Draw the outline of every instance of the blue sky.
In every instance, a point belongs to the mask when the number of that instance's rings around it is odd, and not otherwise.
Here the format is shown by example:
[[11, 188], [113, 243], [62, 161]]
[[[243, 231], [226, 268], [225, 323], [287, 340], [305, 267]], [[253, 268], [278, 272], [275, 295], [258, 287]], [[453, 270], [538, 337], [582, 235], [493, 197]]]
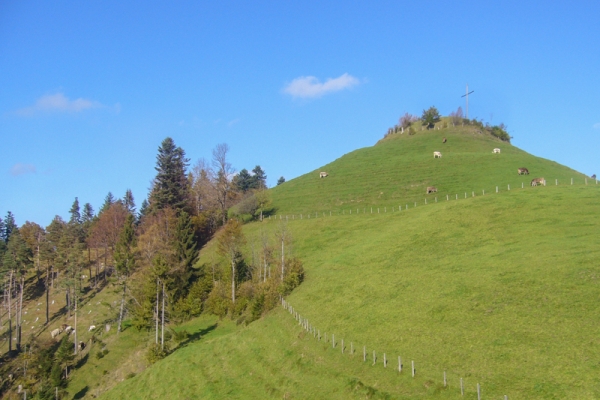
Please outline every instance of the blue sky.
[[139, 205], [146, 196], [154, 171], [156, 151], [162, 139], [170, 135], [194, 163], [200, 158], [210, 159], [215, 144], [226, 143], [230, 146], [229, 160], [237, 170], [262, 165], [272, 187], [281, 175], [288, 180], [319, 167], [355, 149], [375, 144], [405, 111], [418, 114], [434, 104], [444, 116], [464, 105], [465, 84], [476, 92], [470, 97], [469, 115], [493, 124], [506, 123], [515, 145], [535, 155], [554, 160], [589, 175], [600, 172], [597, 152], [600, 147], [600, 3], [587, 1], [554, 6], [543, 2], [488, 2], [244, 1], [195, 2], [113, 1], [0, 1], [0, 217], [12, 210], [19, 225], [30, 219], [46, 227], [56, 213], [66, 218], [75, 196], [98, 209], [109, 191], [119, 198], [130, 187]]

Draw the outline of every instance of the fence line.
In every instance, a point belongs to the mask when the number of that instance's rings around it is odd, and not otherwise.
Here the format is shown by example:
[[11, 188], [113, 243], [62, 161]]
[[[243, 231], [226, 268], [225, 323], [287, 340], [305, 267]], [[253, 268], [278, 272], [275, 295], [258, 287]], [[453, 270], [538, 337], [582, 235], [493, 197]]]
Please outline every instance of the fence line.
[[[301, 221], [306, 216], [307, 220], [311, 218], [312, 213], [305, 214], [303, 213], [297, 214], [285, 215], [285, 221], [294, 220], [297, 215]], [[346, 215], [346, 209], [337, 210], [337, 214], [334, 214], [332, 210], [329, 211], [329, 217], [335, 216]], [[370, 209], [370, 214], [375, 214], [373, 206], [368, 209], [364, 207], [362, 214], [368, 214]], [[391, 212], [402, 211], [402, 205], [390, 207]], [[281, 220], [284, 219], [283, 214], [274, 214], [272, 218]], [[352, 209], [349, 209], [349, 215], [360, 214], [360, 210], [358, 207], [353, 214]], [[501, 193], [500, 187], [495, 185], [496, 193]], [[313, 218], [320, 218], [319, 213], [315, 211]], [[432, 204], [434, 203], [428, 203], [426, 196], [424, 200], [424, 205]], [[263, 220], [271, 220], [271, 214], [267, 217], [264, 217]], [[446, 193], [446, 200], [449, 201], [451, 195]], [[326, 212], [322, 211], [322, 218], [326, 218]], [[433, 202], [437, 203], [439, 201], [436, 195]], [[375, 213], [380, 214], [380, 207], [378, 207]], [[555, 186], [559, 185], [558, 179], [555, 179]], [[510, 184], [507, 184], [507, 191], [511, 190]], [[383, 212], [383, 213], [387, 213], [387, 206], [385, 206]], [[476, 197], [475, 191], [472, 191], [472, 197]], [[459, 200], [457, 192], [455, 195], [455, 200]], [[408, 202], [405, 206], [405, 210], [409, 209]], [[485, 189], [482, 189], [482, 195], [485, 196]], [[417, 202], [414, 203], [413, 209], [417, 207]], [[588, 185], [587, 178], [585, 178], [585, 185]], [[467, 199], [467, 192], [464, 192], [465, 199]], [[598, 179], [595, 179], [595, 184], [598, 185]], [[522, 182], [521, 188], [524, 189], [524, 182]], [[575, 185], [573, 183], [573, 178], [571, 178], [571, 185]]]
[[[309, 321], [308, 319], [302, 317], [291, 305], [288, 301], [281, 297], [280, 299], [282, 307], [290, 313], [307, 332], [312, 332], [317, 341], [321, 340], [320, 330], [315, 328]], [[415, 379], [416, 373], [415, 361], [411, 360], [411, 377]], [[442, 379], [443, 387], [447, 389], [448, 385], [446, 370], [444, 370]], [[398, 354], [398, 373], [401, 374], [403, 370], [403, 366], [401, 356]], [[387, 355], [384, 351], [382, 364], [383, 368], [387, 369], [388, 363]], [[479, 382], [476, 386], [477, 399], [481, 400], [481, 386]], [[367, 346], [363, 345], [363, 363], [367, 362]], [[464, 387], [463, 378], [460, 376], [460, 390], [461, 396], [464, 396]], [[377, 357], [376, 350], [373, 350], [373, 361], [372, 366], [377, 366]], [[332, 349], [336, 347], [335, 335], [332, 332], [331, 337], [331, 343]], [[344, 355], [344, 339], [341, 339], [341, 351]], [[348, 354], [353, 355], [353, 342], [351, 342], [350, 353]], [[325, 333], [324, 338], [325, 343], [327, 343], [327, 333]], [[504, 394], [504, 399], [508, 400], [508, 396]]]

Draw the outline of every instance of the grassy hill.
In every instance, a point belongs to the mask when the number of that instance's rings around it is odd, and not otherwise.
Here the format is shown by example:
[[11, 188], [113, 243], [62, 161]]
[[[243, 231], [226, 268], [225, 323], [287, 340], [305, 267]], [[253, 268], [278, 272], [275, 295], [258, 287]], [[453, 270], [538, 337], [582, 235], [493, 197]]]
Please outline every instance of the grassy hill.
[[[272, 190], [277, 213], [306, 213], [375, 206], [380, 205], [395, 206], [425, 199], [426, 186], [437, 186], [438, 196], [468, 192], [495, 191], [496, 185], [502, 189], [520, 187], [523, 182], [526, 186], [534, 177], [543, 177], [565, 183], [574, 177], [578, 183], [583, 183], [584, 175], [554, 162], [533, 156], [507, 143], [481, 133], [473, 126], [420, 132], [414, 135], [402, 134], [391, 135], [374, 146], [357, 150], [345, 155], [331, 163], [277, 187]], [[520, 167], [527, 167], [532, 175], [519, 177], [516, 170]], [[433, 159], [433, 151], [441, 151], [442, 159]], [[330, 175], [326, 178], [319, 178], [319, 171], [325, 171]], [[492, 154], [493, 148], [501, 148], [501, 154]], [[445, 136], [448, 142], [441, 143]]]
[[[324, 167], [273, 189], [273, 199], [279, 215], [290, 215], [287, 224], [294, 237], [293, 253], [305, 262], [306, 280], [287, 300], [330, 342], [318, 341], [281, 308], [247, 327], [232, 328], [231, 322], [220, 321], [213, 335], [192, 343], [105, 394], [104, 398], [163, 398], [175, 392], [179, 398], [460, 398], [459, 382], [462, 377], [467, 398], [476, 398], [475, 385], [480, 382], [484, 398], [575, 399], [600, 398], [600, 326], [595, 322], [600, 312], [599, 213], [600, 185], [563, 166], [530, 155], [510, 145], [463, 127], [415, 134], [393, 136], [369, 148], [357, 150]], [[244, 230], [250, 242], [263, 231], [272, 232], [284, 221], [277, 218], [247, 225]], [[545, 187], [529, 187], [528, 181], [542, 175], [550, 183]], [[290, 219], [292, 214], [320, 212], [319, 218]], [[210, 259], [215, 244], [211, 243], [203, 249], [201, 263]], [[424, 195], [427, 185], [437, 185], [439, 194]], [[518, 177], [517, 167], [528, 167], [530, 177]], [[404, 373], [397, 373], [397, 356], [404, 360]], [[409, 370], [412, 359], [416, 362], [417, 376], [412, 378]], [[362, 362], [362, 346], [366, 346], [370, 361]], [[399, 205], [411, 204], [408, 210], [390, 212]], [[382, 367], [383, 352], [390, 359], [388, 368]], [[339, 345], [333, 349], [330, 334], [335, 334]], [[443, 389], [442, 378], [445, 370], [449, 386]], [[443, 152], [442, 159], [432, 159], [435, 150]], [[340, 340], [345, 339], [346, 353], [341, 354]], [[329, 178], [319, 179], [321, 169], [329, 173]], [[348, 355], [350, 341], [358, 353]], [[461, 194], [448, 202], [445, 194]], [[380, 214], [359, 209], [380, 208]], [[502, 148], [502, 154], [491, 154], [494, 147]], [[372, 350], [379, 356], [372, 366]]]

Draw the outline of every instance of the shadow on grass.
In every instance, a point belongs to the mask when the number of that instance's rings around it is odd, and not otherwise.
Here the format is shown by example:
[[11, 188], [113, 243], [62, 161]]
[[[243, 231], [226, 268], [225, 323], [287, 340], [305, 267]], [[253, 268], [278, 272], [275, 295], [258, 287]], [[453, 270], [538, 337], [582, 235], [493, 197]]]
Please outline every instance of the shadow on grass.
[[202, 338], [205, 335], [216, 329], [218, 327], [218, 323], [214, 323], [214, 324], [191, 334], [190, 336], [183, 341], [181, 343], [179, 347], [184, 347], [191, 343], [195, 342]]
[[76, 369], [78, 369], [82, 367], [88, 361], [89, 357], [89, 352], [84, 355], [86, 356], [81, 357], [77, 362], [74, 367]]
[[89, 387], [87, 386], [86, 386], [83, 388], [73, 396], [73, 399], [80, 399], [84, 398], [88, 391], [89, 391]]

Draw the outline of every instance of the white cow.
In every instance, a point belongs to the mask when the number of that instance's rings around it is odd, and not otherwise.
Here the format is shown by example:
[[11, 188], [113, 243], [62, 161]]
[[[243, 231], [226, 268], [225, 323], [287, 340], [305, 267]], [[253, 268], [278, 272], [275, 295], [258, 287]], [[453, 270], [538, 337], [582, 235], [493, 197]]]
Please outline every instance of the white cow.
[[434, 151], [433, 155], [435, 159], [436, 158], [441, 158], [442, 156], [441, 152], [437, 151]]
[[499, 148], [494, 148], [493, 151], [494, 154], [498, 153], [499, 154], [501, 153], [501, 149]]
[[53, 339], [57, 337], [61, 332], [60, 329], [56, 328], [58, 329], [56, 329], [52, 331], [51, 330], [51, 335]]
[[95, 325], [91, 325], [89, 328], [89, 331], [91, 331], [97, 328], [96, 327]]
[[320, 172], [320, 178], [323, 178], [328, 176], [328, 173], [326, 172]]

